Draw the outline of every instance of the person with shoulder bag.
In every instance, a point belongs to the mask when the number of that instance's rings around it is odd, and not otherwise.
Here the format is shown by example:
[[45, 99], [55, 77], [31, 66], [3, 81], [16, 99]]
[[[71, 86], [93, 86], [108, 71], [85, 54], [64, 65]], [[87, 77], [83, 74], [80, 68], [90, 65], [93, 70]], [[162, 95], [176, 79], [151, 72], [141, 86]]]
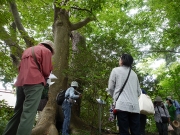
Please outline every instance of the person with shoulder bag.
[[[53, 48], [54, 44], [53, 42], [49, 40], [44, 40], [46, 41], [41, 42], [37, 45], [32, 47], [27, 48], [23, 53], [21, 59], [21, 61], [19, 67], [19, 73], [15, 84], [16, 88], [16, 104], [14, 110], [14, 114], [13, 116], [8, 123], [4, 131], [3, 135], [30, 135], [32, 131], [33, 126], [35, 119], [35, 117], [37, 110], [42, 94], [45, 84], [46, 86], [46, 81], [50, 74], [53, 68], [52, 65], [52, 55], [54, 54], [54, 50]], [[34, 60], [34, 55], [37, 59], [37, 61]]]
[[154, 117], [156, 124], [157, 130], [158, 128], [159, 135], [168, 135], [168, 125], [170, 121], [170, 116], [168, 111], [166, 107], [163, 103], [162, 98], [159, 96], [157, 96], [154, 101], [155, 114]]
[[136, 73], [131, 69], [133, 62], [133, 57], [129, 54], [124, 54], [120, 57], [119, 64], [120, 66], [113, 69], [111, 72], [109, 79], [108, 87], [107, 91], [112, 97], [115, 103], [115, 109], [117, 110], [116, 113], [118, 122], [119, 130], [120, 135], [140, 135], [140, 112], [138, 99], [139, 95], [140, 97], [141, 91], [138, 78]]

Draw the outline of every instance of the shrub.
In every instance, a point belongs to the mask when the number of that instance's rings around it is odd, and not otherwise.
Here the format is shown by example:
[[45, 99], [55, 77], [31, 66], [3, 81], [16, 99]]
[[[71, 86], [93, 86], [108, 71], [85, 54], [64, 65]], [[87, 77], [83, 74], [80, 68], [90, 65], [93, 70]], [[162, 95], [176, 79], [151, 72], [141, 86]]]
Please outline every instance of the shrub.
[[0, 134], [2, 134], [4, 129], [7, 124], [8, 120], [12, 117], [13, 113], [13, 108], [7, 104], [8, 103], [4, 100], [0, 100]]

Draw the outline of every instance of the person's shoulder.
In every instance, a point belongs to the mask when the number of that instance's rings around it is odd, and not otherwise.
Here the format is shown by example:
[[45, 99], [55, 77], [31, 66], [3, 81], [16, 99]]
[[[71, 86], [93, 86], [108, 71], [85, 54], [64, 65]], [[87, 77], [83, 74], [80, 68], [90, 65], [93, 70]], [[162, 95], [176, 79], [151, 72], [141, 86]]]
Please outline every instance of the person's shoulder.
[[32, 47], [30, 47], [28, 48], [23, 51], [22, 58], [26, 57], [30, 55], [32, 55], [32, 49], [31, 51]]
[[114, 67], [113, 70], [121, 69], [120, 68], [120, 67]]
[[117, 74], [118, 72], [118, 74], [124, 71], [123, 70], [121, 67], [114, 67], [111, 72], [113, 74]]
[[46, 50], [47, 48], [41, 44], [39, 44], [33, 47], [36, 49]]
[[118, 67], [114, 67], [111, 72], [113, 72], [117, 71]]
[[41, 44], [37, 44], [39, 45], [34, 46], [37, 51], [48, 54], [52, 54], [50, 50], [43, 45]]
[[74, 90], [74, 88], [72, 87], [67, 88], [70, 90]]
[[120, 66], [119, 67], [115, 67], [114, 66], [113, 71], [119, 71], [124, 70], [124, 67]]

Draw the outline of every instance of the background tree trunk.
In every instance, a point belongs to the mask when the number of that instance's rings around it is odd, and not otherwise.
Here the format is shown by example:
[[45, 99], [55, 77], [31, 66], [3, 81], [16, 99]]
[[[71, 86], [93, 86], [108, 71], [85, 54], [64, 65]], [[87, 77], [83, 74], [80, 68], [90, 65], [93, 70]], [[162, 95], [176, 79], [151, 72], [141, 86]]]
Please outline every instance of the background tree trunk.
[[[55, 53], [53, 57], [53, 64], [54, 70], [53, 68], [53, 73], [58, 79], [55, 80], [55, 84], [50, 88], [49, 93], [49, 98], [47, 103], [42, 113], [42, 115], [39, 121], [36, 126], [33, 130], [32, 135], [43, 134], [53, 135], [57, 135], [58, 134], [58, 130], [56, 128], [56, 124], [57, 118], [59, 118], [59, 123], [61, 123], [57, 128], [61, 127], [61, 126], [63, 118], [63, 114], [60, 107], [56, 104], [56, 99], [55, 101], [56, 96], [60, 91], [68, 88], [68, 77], [66, 73], [66, 70], [68, 70], [69, 58], [69, 40], [71, 35], [71, 31], [82, 27], [92, 20], [88, 18], [83, 21], [76, 24], [72, 24], [69, 20], [69, 16], [68, 11], [65, 10], [55, 6], [53, 30], [54, 35]], [[79, 116], [80, 112], [80, 103], [78, 100], [78, 107], [75, 109], [73, 108], [72, 118], [71, 122], [73, 126], [71, 126], [71, 129], [75, 127], [77, 127], [81, 129], [88, 129], [81, 125], [86, 125], [76, 116]], [[57, 116], [57, 114], [60, 114], [60, 116]]]
[[[56, 128], [56, 115], [58, 110], [58, 106], [56, 103], [56, 99], [55, 101], [56, 96], [61, 89], [67, 89], [67, 81], [68, 81], [67, 77], [64, 72], [64, 71], [68, 69], [68, 65], [69, 47], [69, 43], [70, 31], [69, 27], [70, 27], [68, 22], [69, 20], [67, 12], [64, 10], [57, 10], [56, 8], [55, 13], [55, 18], [53, 26], [54, 30], [54, 39], [55, 49], [55, 53], [53, 57], [53, 67], [54, 65], [53, 74], [59, 78], [55, 80], [55, 84], [50, 88], [49, 93], [49, 99], [42, 113], [41, 119], [39, 121], [36, 126], [33, 130], [32, 135], [48, 134], [49, 135], [58, 135], [58, 131]], [[46, 131], [44, 130], [45, 128], [46, 130]]]

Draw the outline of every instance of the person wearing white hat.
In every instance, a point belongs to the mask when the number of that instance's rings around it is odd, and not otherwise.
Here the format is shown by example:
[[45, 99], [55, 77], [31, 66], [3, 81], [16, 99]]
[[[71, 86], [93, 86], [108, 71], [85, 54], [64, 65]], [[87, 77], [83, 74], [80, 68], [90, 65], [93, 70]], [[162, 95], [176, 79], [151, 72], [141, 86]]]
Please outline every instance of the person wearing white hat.
[[[68, 88], [65, 93], [65, 99], [62, 104], [62, 108], [64, 115], [64, 119], [62, 129], [62, 135], [69, 135], [69, 127], [71, 116], [71, 108], [73, 104], [76, 101], [74, 100], [82, 97], [81, 92], [80, 94], [77, 90], [78, 86], [78, 83], [76, 81], [72, 81], [71, 83], [71, 87]], [[79, 95], [75, 95], [75, 91], [78, 92]]]
[[53, 42], [49, 40], [44, 40], [46, 41], [41, 42], [37, 45], [32, 47], [27, 48], [23, 53], [21, 59], [21, 61], [19, 65], [19, 73], [17, 79], [15, 83], [16, 88], [16, 92], [17, 98], [13, 116], [8, 123], [4, 131], [3, 135], [30, 135], [31, 133], [35, 118], [35, 117], [37, 110], [41, 97], [43, 89], [46, 84], [46, 80], [47, 80], [53, 68], [52, 65], [52, 55], [54, 54], [54, 50], [53, 48], [54, 44]]
[[54, 53], [54, 43], [53, 42], [49, 40], [45, 40], [45, 41], [39, 43], [42, 44], [52, 52], [53, 55]]

